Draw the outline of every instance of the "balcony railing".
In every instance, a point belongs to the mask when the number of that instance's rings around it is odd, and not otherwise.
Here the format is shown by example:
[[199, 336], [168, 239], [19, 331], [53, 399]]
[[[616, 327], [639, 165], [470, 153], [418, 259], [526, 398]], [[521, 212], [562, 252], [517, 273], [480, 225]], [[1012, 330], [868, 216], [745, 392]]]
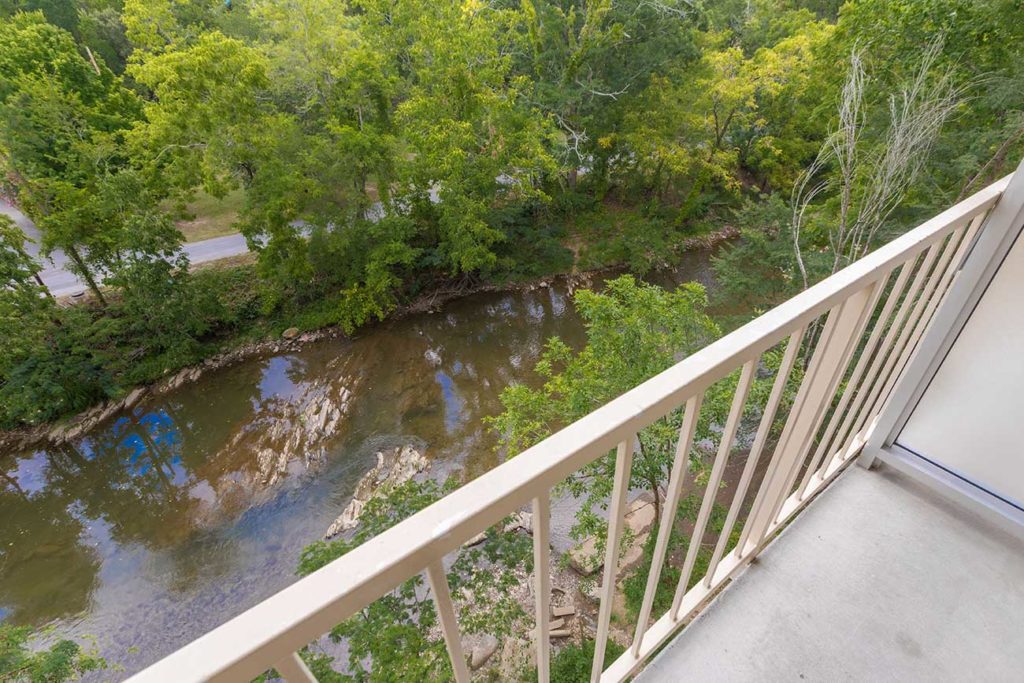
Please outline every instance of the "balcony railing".
[[[782, 527], [860, 452], [928, 327], [1010, 181], [1007, 177], [715, 342], [291, 586], [135, 676], [135, 682], [249, 680], [273, 666], [290, 682], [315, 680], [298, 655], [300, 649], [408, 579], [426, 572], [456, 680], [468, 681], [470, 676], [460, 641], [460, 631], [442, 562], [445, 555], [523, 506], [532, 505], [537, 627], [534, 631], [539, 681], [549, 680], [550, 498], [552, 488], [587, 464], [616, 449], [614, 487], [610, 501], [592, 680], [622, 681], [632, 673], [759, 552]], [[691, 479], [690, 453], [706, 389], [738, 371], [739, 375], [670, 608], [662, 615], [651, 614], [673, 524], [661, 523], [632, 645], [603, 671], [636, 433], [682, 406], [684, 413], [664, 502], [663, 520], [671, 520]], [[693, 581], [699, 553], [764, 353], [783, 345], [785, 350], [749, 450], [705, 574]], [[782, 401], [798, 360], [803, 371], [793, 400]]]

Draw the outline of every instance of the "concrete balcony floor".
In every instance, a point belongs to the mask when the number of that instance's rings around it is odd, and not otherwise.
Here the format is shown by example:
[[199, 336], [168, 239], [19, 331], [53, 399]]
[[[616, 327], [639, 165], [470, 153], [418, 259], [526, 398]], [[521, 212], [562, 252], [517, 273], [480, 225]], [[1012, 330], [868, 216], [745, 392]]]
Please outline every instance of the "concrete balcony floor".
[[883, 466], [870, 472], [854, 466], [816, 499], [711, 606], [660, 653], [636, 679], [644, 683], [691, 681], [1024, 681], [1024, 542], [951, 503], [916, 482]]

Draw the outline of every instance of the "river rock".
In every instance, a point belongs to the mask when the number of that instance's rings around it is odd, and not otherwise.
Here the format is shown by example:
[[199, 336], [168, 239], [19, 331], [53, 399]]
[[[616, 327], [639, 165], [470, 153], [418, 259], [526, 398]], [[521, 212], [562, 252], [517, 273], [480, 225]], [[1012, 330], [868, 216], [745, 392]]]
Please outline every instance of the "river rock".
[[498, 639], [492, 635], [486, 634], [480, 638], [480, 642], [473, 647], [470, 651], [469, 662], [470, 669], [475, 671], [479, 669], [493, 656], [497, 649], [498, 645]]
[[516, 511], [511, 517], [504, 527], [504, 532], [511, 532], [521, 530], [528, 534], [532, 534], [532, 513], [521, 511]]
[[602, 559], [598, 553], [596, 546], [596, 540], [592, 537], [585, 540], [581, 543], [572, 547], [568, 552], [568, 560], [570, 567], [583, 576], [590, 576], [597, 572], [603, 565]]
[[482, 531], [469, 539], [462, 545], [463, 548], [467, 548], [472, 547], [478, 545], [486, 540], [486, 531]]
[[295, 327], [289, 327], [282, 333], [282, 337], [287, 340], [291, 340], [296, 338], [300, 335], [300, 330]]
[[145, 388], [140, 387], [130, 392], [124, 400], [123, 405], [125, 409], [129, 409], [135, 406], [146, 392]]
[[[652, 494], [645, 492], [629, 503], [625, 517], [626, 528], [631, 532], [633, 540], [619, 564], [620, 571], [637, 563], [641, 557], [644, 543], [656, 520]], [[603, 559], [597, 551], [596, 539], [591, 537], [571, 548], [568, 553], [569, 565], [582, 576], [591, 576], [603, 567]]]
[[566, 617], [574, 615], [576, 610], [574, 605], [570, 604], [569, 605], [552, 607], [551, 612], [552, 616], [557, 618], [562, 617]]
[[408, 481], [428, 468], [429, 462], [425, 456], [411, 445], [406, 445], [387, 451], [377, 452], [377, 465], [367, 472], [358, 483], [352, 500], [343, 512], [329, 527], [324, 537], [326, 540], [346, 531], [355, 528], [364, 507], [375, 495]]

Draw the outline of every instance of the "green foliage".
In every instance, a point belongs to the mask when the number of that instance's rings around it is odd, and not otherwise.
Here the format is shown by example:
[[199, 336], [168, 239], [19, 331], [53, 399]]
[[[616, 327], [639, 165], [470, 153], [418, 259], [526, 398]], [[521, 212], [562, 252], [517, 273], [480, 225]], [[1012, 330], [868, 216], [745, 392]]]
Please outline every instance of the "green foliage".
[[[554, 683], [577, 683], [589, 680], [594, 656], [595, 641], [587, 639], [581, 645], [571, 643], [559, 649], [552, 656], [550, 663], [550, 680]], [[626, 649], [610, 639], [606, 645], [604, 664], [605, 668], [613, 663]], [[536, 680], [535, 670], [529, 680]]]
[[[520, 383], [507, 386], [501, 395], [504, 412], [488, 421], [504, 448], [513, 454], [538, 442], [559, 427], [564, 426], [671, 366], [677, 359], [700, 348], [717, 334], [718, 328], [705, 312], [707, 299], [703, 287], [693, 282], [671, 293], [625, 276], [609, 281], [605, 293], [580, 290], [574, 299], [586, 327], [587, 345], [577, 353], [558, 337], [549, 340], [535, 370], [546, 382], [537, 390]], [[614, 459], [608, 455], [593, 462], [568, 479], [563, 486], [574, 496], [584, 498], [572, 532], [579, 541], [599, 531], [605, 524], [595, 510], [607, 506], [613, 481]], [[673, 422], [681, 417], [674, 414], [641, 431], [630, 486], [649, 489], [658, 501], [660, 483], [666, 478], [673, 459]]]
[[[734, 217], [744, 237], [716, 259], [721, 309], [772, 305], [796, 290], [788, 205], [791, 187], [835, 125], [835, 105], [851, 48], [862, 48], [872, 76], [865, 99], [864, 158], [875, 158], [883, 144], [888, 99], [911, 78], [923, 43], [945, 36], [932, 78], [951, 68], [969, 96], [936, 143], [934, 158], [885, 228], [890, 234], [1002, 174], [1024, 151], [1024, 50], [1016, 0], [866, 0], [841, 6], [837, 0], [608, 1], [432, 2], [425, 0], [260, 0], [233, 3], [160, 0], [0, 0], [0, 183], [41, 229], [44, 254], [61, 248], [100, 306], [76, 313], [59, 312], [28, 284], [5, 294], [3, 331], [28, 330], [0, 354], [0, 390], [13, 402], [0, 409], [4, 425], [54, 417], [205, 356], [228, 340], [253, 338], [289, 326], [339, 325], [350, 332], [433, 290], [544, 277], [552, 273], [619, 265], [641, 274], [672, 263], [689, 236]], [[232, 272], [191, 274], [168, 216], [200, 194], [239, 197], [235, 226], [246, 236], [258, 262]], [[837, 206], [827, 192], [809, 208], [799, 241], [811, 279], [817, 278]]]
[[106, 669], [106, 662], [90, 651], [83, 650], [79, 644], [69, 640], [61, 640], [47, 647], [40, 648], [31, 642], [39, 636], [26, 627], [17, 627], [0, 622], [0, 681], [15, 683], [60, 683], [76, 679], [84, 673]]
[[[666, 558], [655, 592], [652, 613], [656, 615], [666, 613], [671, 606], [677, 586], [680, 580], [683, 562], [693, 540], [683, 530], [693, 527], [702, 502], [702, 496], [691, 494], [681, 500], [672, 527], [666, 552]], [[642, 560], [634, 572], [623, 580], [623, 589], [628, 617], [634, 623], [638, 617], [646, 589], [646, 584], [652, 563], [657, 534], [651, 533], [644, 544]], [[705, 534], [698, 549], [687, 589], [693, 587], [707, 572], [714, 547], [724, 527], [727, 511], [722, 505], [714, 504]], [[730, 534], [729, 548], [735, 547], [742, 530], [742, 520], [738, 520]]]
[[683, 239], [685, 232], [664, 217], [639, 210], [612, 210], [604, 208], [582, 216], [578, 219], [583, 246], [580, 257], [580, 265], [584, 268], [597, 268], [623, 264], [633, 273], [643, 275], [654, 269], [667, 267], [673, 260], [676, 244]]
[[[344, 675], [329, 670], [329, 658], [315, 651], [304, 652], [305, 660], [317, 662], [330, 676], [324, 680], [351, 681], [382, 680], [450, 681], [452, 674], [443, 639], [436, 627], [437, 617], [433, 601], [421, 576], [415, 576], [331, 630], [329, 637], [336, 642], [346, 641], [349, 653]], [[515, 623], [526, 615], [508, 593], [519, 581], [512, 570], [521, 566], [531, 572], [532, 542], [526, 535], [504, 530], [503, 523], [488, 530], [486, 540], [478, 545], [458, 551], [446, 574], [459, 615], [459, 623], [463, 633], [488, 633], [497, 637], [507, 634]], [[364, 507], [357, 527], [351, 538], [312, 544], [304, 549], [299, 562], [299, 575], [307, 575], [350, 552], [375, 536], [434, 502], [458, 484], [452, 479], [443, 486], [428, 480], [423, 482], [412, 481], [378, 492]]]
[[[748, 200], [735, 213], [734, 220], [741, 233], [741, 239], [723, 248], [713, 259], [714, 272], [720, 287], [716, 295], [718, 302], [725, 304], [745, 304], [748, 308], [761, 309], [772, 307], [802, 290], [802, 283], [794, 256], [792, 237], [790, 227], [791, 209], [779, 196], [762, 196], [758, 201]], [[831, 261], [829, 256], [811, 247], [815, 243], [828, 238], [807, 230], [802, 236], [805, 259], [812, 282], [828, 274]]]

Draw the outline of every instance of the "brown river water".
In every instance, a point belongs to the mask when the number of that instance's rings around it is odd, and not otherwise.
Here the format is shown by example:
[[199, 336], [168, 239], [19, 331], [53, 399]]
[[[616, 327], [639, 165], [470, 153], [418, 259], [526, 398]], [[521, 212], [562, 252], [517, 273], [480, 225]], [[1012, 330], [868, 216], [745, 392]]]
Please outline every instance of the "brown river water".
[[[348, 503], [358, 480], [375, 462], [376, 451], [407, 443], [418, 445], [430, 459], [432, 475], [460, 474], [467, 480], [499, 464], [494, 438], [481, 419], [500, 412], [499, 393], [510, 381], [536, 382], [532, 369], [547, 338], [556, 335], [578, 348], [584, 331], [564, 284], [529, 290], [479, 294], [450, 303], [437, 313], [414, 315], [374, 326], [355, 338], [322, 340], [288, 353], [255, 357], [203, 376], [194, 383], [136, 406], [68, 445], [0, 455], [0, 620], [37, 627], [53, 625], [55, 637], [93, 638], [101, 654], [124, 670], [104, 673], [101, 679], [119, 679], [139, 670], [292, 583], [300, 550], [320, 537]], [[665, 287], [693, 279], [711, 285], [710, 251], [693, 251], [678, 269], [651, 278]]]

